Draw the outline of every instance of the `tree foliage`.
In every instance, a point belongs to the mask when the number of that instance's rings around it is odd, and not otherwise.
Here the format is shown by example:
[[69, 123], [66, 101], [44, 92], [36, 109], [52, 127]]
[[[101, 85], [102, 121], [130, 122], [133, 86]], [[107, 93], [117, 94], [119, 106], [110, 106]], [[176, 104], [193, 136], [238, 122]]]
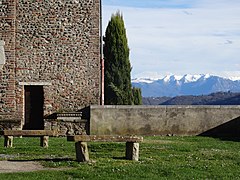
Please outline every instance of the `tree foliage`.
[[142, 98], [141, 89], [139, 88], [133, 87], [132, 90], [133, 97], [133, 101], [134, 105], [142, 105], [143, 103], [142, 102]]
[[133, 100], [131, 86], [131, 76], [130, 78], [131, 67], [129, 57], [129, 50], [125, 27], [123, 17], [118, 11], [117, 13], [112, 15], [111, 19], [108, 24], [105, 35], [104, 40], [104, 46], [105, 70], [105, 87], [104, 85], [105, 93], [105, 104], [110, 104], [121, 105], [119, 104], [129, 105], [133, 104]]

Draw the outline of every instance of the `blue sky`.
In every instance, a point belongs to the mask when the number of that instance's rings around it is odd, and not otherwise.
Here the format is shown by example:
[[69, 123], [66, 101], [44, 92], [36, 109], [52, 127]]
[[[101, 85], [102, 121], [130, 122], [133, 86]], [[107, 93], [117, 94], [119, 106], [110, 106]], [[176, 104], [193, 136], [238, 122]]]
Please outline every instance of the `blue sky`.
[[123, 13], [130, 49], [130, 60], [133, 68], [132, 73], [132, 78], [141, 77], [162, 77], [171, 74], [179, 75], [190, 74], [211, 74], [226, 77], [240, 77], [240, 0], [102, 0], [103, 6], [103, 23], [104, 31], [112, 14], [119, 10]]
[[187, 8], [192, 7], [192, 1], [190, 0], [177, 0], [179, 1], [173, 0], [103, 0], [104, 5], [113, 6], [126, 7], [151, 8]]

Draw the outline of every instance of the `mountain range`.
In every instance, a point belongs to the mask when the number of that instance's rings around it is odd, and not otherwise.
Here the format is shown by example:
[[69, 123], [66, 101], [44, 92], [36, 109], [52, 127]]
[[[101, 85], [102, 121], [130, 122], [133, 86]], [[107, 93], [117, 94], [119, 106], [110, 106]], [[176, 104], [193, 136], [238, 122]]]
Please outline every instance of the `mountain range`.
[[177, 96], [196, 95], [194, 96], [201, 95], [205, 95], [217, 92], [240, 92], [240, 79], [236, 79], [226, 78], [207, 74], [195, 75], [191, 75], [187, 74], [183, 76], [169, 75], [161, 79], [141, 78], [132, 79], [132, 83], [133, 87], [141, 88], [143, 97], [173, 97]]

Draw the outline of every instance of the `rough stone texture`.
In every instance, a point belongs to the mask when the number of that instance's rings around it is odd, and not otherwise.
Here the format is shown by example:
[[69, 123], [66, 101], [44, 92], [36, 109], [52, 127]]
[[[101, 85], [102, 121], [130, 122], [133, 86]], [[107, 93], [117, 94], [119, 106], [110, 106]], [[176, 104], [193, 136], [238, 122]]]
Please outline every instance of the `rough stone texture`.
[[[13, 147], [13, 137], [15, 136], [6, 136], [8, 135], [4, 136], [4, 147], [10, 148]], [[48, 148], [48, 144], [49, 136], [40, 136], [40, 146], [46, 148]]]
[[48, 144], [49, 136], [43, 136], [41, 137], [40, 138], [40, 146], [46, 148], [48, 148]]
[[100, 48], [99, 25], [99, 8], [100, 4], [99, 0], [44, 0], [40, 1], [18, 0], [0, 0], [0, 40], [5, 42], [4, 50], [5, 48], [6, 63], [0, 71], [0, 119], [6, 120], [9, 119], [17, 119], [23, 122], [24, 112], [24, 85], [18, 84], [21, 82], [45, 82], [53, 84], [44, 87], [44, 115], [50, 114], [59, 111], [75, 111], [87, 105], [100, 103]]
[[2, 130], [6, 129], [4, 130], [9, 129], [18, 130], [21, 125], [21, 121], [19, 120], [0, 120], [0, 130]]
[[13, 147], [13, 136], [4, 136], [4, 147], [8, 147], [9, 148]]
[[53, 137], [54, 136], [58, 136], [58, 133], [56, 131], [48, 130], [4, 130], [0, 132], [3, 134], [1, 135], [8, 136], [19, 136], [34, 137], [49, 136]]
[[75, 145], [77, 162], [78, 161], [80, 162], [89, 161], [89, 156], [87, 146], [87, 142], [126, 142], [126, 149], [125, 151], [126, 159], [138, 161], [139, 157], [139, 143], [137, 142], [141, 142], [143, 141], [143, 137], [139, 137], [133, 136], [135, 137], [123, 136], [110, 136], [102, 135], [104, 136], [86, 135], [76, 135], [72, 136], [67, 136], [67, 141], [72, 141], [76, 142]]
[[44, 129], [49, 130], [55, 130], [57, 131], [59, 136], [72, 135], [77, 135], [88, 134], [88, 122], [87, 120], [75, 121], [68, 121], [53, 119], [45, 119], [44, 122]]
[[[30, 82], [41, 81], [52, 82], [52, 86], [48, 86], [44, 88], [44, 92], [46, 92], [45, 109], [46, 114], [62, 110], [67, 111], [75, 111], [79, 109], [79, 106], [99, 103], [99, 77], [100, 69], [99, 64], [100, 60], [99, 51], [99, 4], [98, 0], [90, 0], [78, 1], [74, 0], [54, 1], [44, 1], [31, 2], [27, 1], [19, 1], [17, 8], [17, 16], [16, 57], [21, 60], [17, 61], [16, 74], [19, 82]], [[22, 87], [18, 87], [20, 92]], [[46, 108], [51, 106], [51, 110]]]
[[5, 45], [4, 46], [6, 61], [5, 65], [3, 67], [1, 71], [0, 69], [0, 119], [17, 119], [15, 118], [18, 117], [11, 114], [16, 112], [16, 101], [15, 96], [16, 98], [15, 87], [15, 43], [16, 27], [15, 29], [16, 21], [16, 16], [15, 5], [16, 5], [14, 0], [0, 0], [0, 40], [4, 41]]
[[77, 112], [59, 113], [55, 113], [49, 116], [44, 119], [44, 129], [49, 130], [53, 130], [59, 133], [57, 134], [61, 136], [70, 135], [79, 135], [88, 134], [89, 132], [89, 120], [85, 119], [82, 119], [83, 114], [86, 115], [86, 112], [83, 113], [84, 110]]
[[84, 162], [89, 161], [89, 155], [88, 151], [87, 142], [76, 142], [75, 145], [76, 154], [76, 158], [78, 162]]
[[169, 135], [167, 134], [176, 135], [197, 135], [212, 131], [213, 135], [218, 135], [240, 137], [240, 106], [90, 106], [90, 134], [93, 135]]
[[86, 142], [130, 142], [134, 143], [137, 142], [141, 142], [143, 141], [143, 137], [137, 136], [119, 136], [103, 135], [75, 135], [71, 136], [67, 136], [67, 141], [72, 141], [79, 142], [77, 141]]
[[127, 142], [126, 143], [126, 159], [131, 160], [138, 161], [139, 159], [139, 143]]

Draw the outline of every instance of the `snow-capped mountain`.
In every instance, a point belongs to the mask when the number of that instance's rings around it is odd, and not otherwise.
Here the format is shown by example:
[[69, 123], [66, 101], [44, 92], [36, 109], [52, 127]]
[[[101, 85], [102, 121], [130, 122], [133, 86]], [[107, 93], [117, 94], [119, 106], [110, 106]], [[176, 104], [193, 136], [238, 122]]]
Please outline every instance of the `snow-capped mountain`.
[[240, 92], [240, 79], [236, 80], [236, 77], [233, 81], [231, 78], [225, 78], [208, 74], [204, 75], [191, 75], [187, 74], [183, 76], [169, 75], [161, 79], [141, 78], [132, 80], [132, 84], [134, 87], [138, 87], [142, 89], [142, 93], [143, 97], [159, 97], [166, 96], [171, 97], [183, 95], [203, 95], [212, 93], [217, 92], [225, 92], [229, 91], [234, 92]]

